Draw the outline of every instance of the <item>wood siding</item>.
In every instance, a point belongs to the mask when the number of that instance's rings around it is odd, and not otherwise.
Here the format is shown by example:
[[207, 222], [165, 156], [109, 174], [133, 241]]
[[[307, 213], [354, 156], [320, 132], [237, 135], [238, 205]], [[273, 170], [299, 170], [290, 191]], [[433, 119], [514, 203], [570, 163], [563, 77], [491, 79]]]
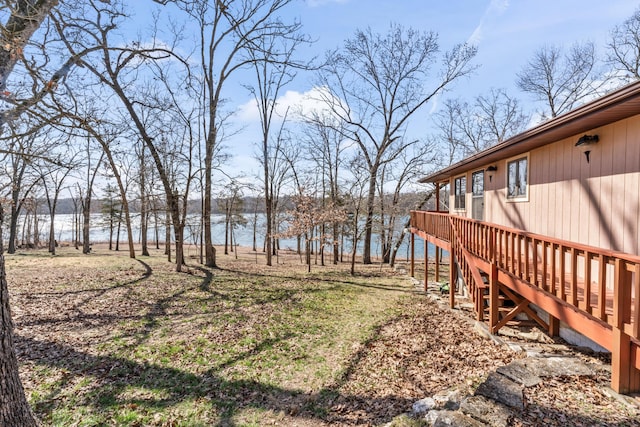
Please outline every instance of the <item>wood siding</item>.
[[[599, 135], [599, 141], [592, 150], [589, 164], [582, 152], [575, 147], [575, 143], [582, 134], [573, 136], [531, 151], [529, 155], [529, 201], [506, 201], [506, 159], [495, 163], [498, 169], [491, 181], [485, 178], [485, 221], [513, 228], [616, 251], [638, 254], [640, 237], [640, 114], [612, 124], [591, 130], [586, 133]], [[467, 211], [451, 211], [457, 215], [471, 217], [471, 174], [475, 169], [467, 172]]]

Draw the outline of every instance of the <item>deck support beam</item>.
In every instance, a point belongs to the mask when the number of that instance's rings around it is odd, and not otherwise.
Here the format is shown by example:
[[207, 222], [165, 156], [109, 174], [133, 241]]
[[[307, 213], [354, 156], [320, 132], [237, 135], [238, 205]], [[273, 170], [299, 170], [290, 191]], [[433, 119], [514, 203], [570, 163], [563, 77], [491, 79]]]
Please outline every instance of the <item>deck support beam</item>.
[[491, 269], [489, 275], [489, 325], [490, 333], [495, 335], [498, 331], [497, 325], [499, 321], [499, 290], [500, 288], [498, 280], [498, 271], [496, 263], [491, 263]]
[[414, 233], [410, 233], [410, 277], [414, 278], [415, 276], [415, 235]]
[[455, 294], [457, 278], [457, 272], [455, 264], [455, 258], [452, 250], [449, 257], [449, 305], [451, 309], [455, 308]]
[[625, 331], [624, 325], [630, 317], [630, 314], [626, 308], [625, 301], [631, 298], [631, 287], [624, 285], [631, 282], [629, 279], [630, 275], [624, 261], [616, 258], [615, 265], [613, 311], [614, 322], [613, 331], [613, 337], [611, 349], [611, 385], [612, 389], [619, 393], [626, 394], [640, 391], [640, 370], [634, 366], [632, 350], [632, 342], [631, 338]]
[[435, 251], [435, 272], [434, 270], [435, 278], [435, 282], [440, 282], [440, 268], [439, 270], [440, 264], [440, 248], [436, 246]]
[[426, 293], [428, 290], [428, 242], [426, 238], [424, 241], [424, 292]]

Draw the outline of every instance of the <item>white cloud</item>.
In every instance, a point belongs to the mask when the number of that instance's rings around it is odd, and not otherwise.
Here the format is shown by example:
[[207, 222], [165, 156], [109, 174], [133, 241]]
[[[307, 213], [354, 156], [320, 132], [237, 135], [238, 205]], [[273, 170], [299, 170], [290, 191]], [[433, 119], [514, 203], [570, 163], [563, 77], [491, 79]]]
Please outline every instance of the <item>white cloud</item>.
[[[284, 95], [277, 99], [276, 104], [276, 113], [277, 117], [282, 118], [286, 115], [289, 121], [300, 121], [302, 117], [314, 114], [323, 115], [330, 114], [329, 109], [323, 99], [330, 99], [331, 95], [327, 88], [319, 87], [315, 87], [305, 92], [291, 91], [286, 91]], [[236, 113], [236, 118], [242, 122], [247, 123], [260, 122], [259, 113], [257, 104], [255, 99], [253, 99], [239, 106]]]
[[467, 41], [468, 44], [476, 45], [480, 43], [483, 37], [483, 33], [487, 20], [491, 19], [492, 17], [500, 15], [505, 12], [509, 5], [509, 0], [491, 0], [491, 1], [479, 23]]

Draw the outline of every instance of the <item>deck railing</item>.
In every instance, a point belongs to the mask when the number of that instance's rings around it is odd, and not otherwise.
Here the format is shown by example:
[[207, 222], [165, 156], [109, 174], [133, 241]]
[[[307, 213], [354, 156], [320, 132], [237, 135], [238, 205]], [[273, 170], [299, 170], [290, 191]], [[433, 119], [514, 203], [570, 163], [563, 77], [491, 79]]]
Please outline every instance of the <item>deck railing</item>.
[[[412, 227], [451, 243], [453, 255], [460, 259], [461, 254], [456, 252], [456, 242], [475, 259], [474, 268], [489, 273], [487, 266], [495, 266], [505, 278], [514, 278], [540, 291], [545, 295], [587, 315], [614, 331], [618, 330], [635, 342], [632, 346], [637, 351], [627, 358], [635, 358], [635, 366], [640, 366], [640, 281], [640, 257], [553, 238], [448, 214], [419, 211], [411, 211]], [[471, 288], [477, 287], [477, 278], [470, 275], [468, 271], [462, 271]], [[469, 270], [469, 259], [458, 263], [463, 270]], [[483, 309], [483, 303], [476, 301], [476, 309]], [[603, 346], [611, 350], [616, 346], [612, 343]], [[605, 340], [595, 341], [602, 345]]]
[[410, 211], [411, 219], [411, 226], [439, 239], [450, 242], [451, 240], [451, 227], [449, 221], [449, 214], [444, 212], [436, 212]]

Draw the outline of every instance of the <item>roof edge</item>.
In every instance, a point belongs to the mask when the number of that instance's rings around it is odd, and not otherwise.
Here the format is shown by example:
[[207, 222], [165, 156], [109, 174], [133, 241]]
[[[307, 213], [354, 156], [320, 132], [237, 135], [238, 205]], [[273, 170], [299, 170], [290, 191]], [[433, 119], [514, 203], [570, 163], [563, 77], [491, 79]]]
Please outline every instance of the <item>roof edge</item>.
[[[568, 112], [539, 124], [498, 144], [466, 158], [456, 163], [438, 171], [428, 175], [418, 180], [419, 183], [433, 183], [447, 179], [462, 167], [471, 163], [475, 163], [484, 158], [486, 158], [488, 162], [496, 160], [495, 157], [503, 150], [544, 134], [574, 121], [623, 103], [629, 100], [640, 96], [640, 81], [625, 86]], [[640, 114], [640, 110], [635, 113], [626, 115], [629, 117], [636, 114]], [[546, 145], [554, 141], [550, 141], [539, 145], [541, 146]]]

